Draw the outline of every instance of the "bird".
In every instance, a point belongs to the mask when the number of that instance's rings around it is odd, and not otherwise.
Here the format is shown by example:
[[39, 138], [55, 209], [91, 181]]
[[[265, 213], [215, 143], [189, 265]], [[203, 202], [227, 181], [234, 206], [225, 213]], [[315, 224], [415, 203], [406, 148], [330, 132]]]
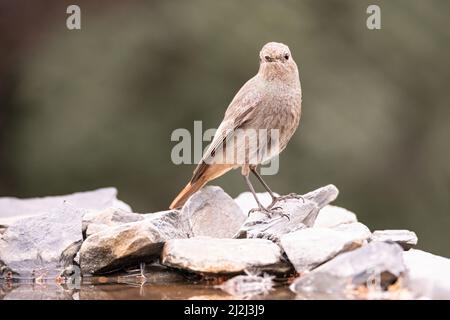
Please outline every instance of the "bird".
[[[268, 42], [261, 48], [259, 55], [259, 69], [256, 75], [246, 82], [237, 93], [226, 110], [224, 117], [208, 147], [193, 173], [191, 180], [170, 204], [170, 210], [182, 207], [187, 200], [207, 183], [223, 175], [233, 169], [241, 167], [241, 173], [257, 204], [259, 210], [269, 214], [273, 213], [275, 204], [281, 197], [275, 195], [257, 170], [258, 165], [271, 159], [284, 150], [298, 127], [301, 118], [302, 92], [298, 68], [287, 45], [277, 42]], [[272, 203], [266, 207], [262, 206], [249, 177], [252, 172], [272, 198]], [[263, 134], [258, 135], [262, 130]], [[232, 155], [231, 160], [228, 154]]]

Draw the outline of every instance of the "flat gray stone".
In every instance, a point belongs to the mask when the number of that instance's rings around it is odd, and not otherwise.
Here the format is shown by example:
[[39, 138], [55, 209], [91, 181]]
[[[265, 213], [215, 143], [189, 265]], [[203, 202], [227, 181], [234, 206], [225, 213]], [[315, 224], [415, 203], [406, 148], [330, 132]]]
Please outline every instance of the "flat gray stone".
[[[340, 231], [328, 228], [309, 228], [286, 234], [281, 237], [281, 246], [287, 255], [288, 259], [294, 266], [297, 272], [300, 273], [311, 270], [343, 252], [352, 250], [360, 247], [365, 239], [361, 239], [361, 234], [353, 232]], [[370, 231], [366, 235], [366, 240], [370, 235]]]
[[[281, 200], [274, 206], [280, 207], [280, 214], [276, 213], [269, 217], [267, 214], [258, 210], [251, 213], [234, 237], [237, 238], [258, 238], [267, 239], [278, 243], [282, 235], [288, 233], [304, 228], [313, 226], [320, 209], [337, 198], [338, 192], [337, 188], [331, 184], [303, 195], [303, 199], [289, 198]], [[289, 219], [283, 215], [287, 215]]]
[[341, 254], [312, 271], [296, 279], [290, 287], [293, 292], [300, 293], [318, 293], [339, 294], [375, 282], [384, 290], [390, 285], [396, 282], [398, 278], [406, 275], [407, 270], [403, 260], [403, 250], [398, 244], [391, 242], [372, 242], [358, 249]]
[[320, 210], [313, 226], [316, 227], [324, 227], [329, 228], [337, 226], [341, 224], [344, 224], [357, 222], [357, 218], [355, 213], [343, 208], [337, 206], [331, 205], [327, 205]]
[[0, 197], [0, 225], [9, 225], [20, 219], [47, 213], [56, 207], [60, 207], [64, 203], [70, 203], [74, 208], [90, 210], [102, 210], [111, 207], [121, 208], [126, 211], [131, 211], [131, 208], [123, 202], [117, 199], [117, 190], [114, 188], [104, 188], [91, 191], [81, 192], [59, 196], [50, 196], [46, 197], [22, 199], [10, 197]]
[[281, 250], [277, 245], [270, 241], [262, 239], [222, 239], [207, 237], [195, 237], [197, 238], [169, 240], [165, 243], [161, 259], [163, 264], [169, 266], [189, 271], [210, 274], [228, 274], [241, 273], [250, 268], [258, 268], [269, 269], [283, 263]]
[[82, 273], [98, 274], [114, 271], [141, 262], [152, 261], [160, 255], [164, 242], [171, 239], [188, 237], [186, 231], [181, 228], [179, 211], [163, 211], [165, 212], [154, 213], [152, 218], [148, 218], [141, 221], [133, 222], [124, 224], [101, 231], [90, 236], [83, 242], [80, 252], [80, 264]]
[[61, 270], [63, 266], [60, 262], [61, 256], [65, 249], [74, 243], [82, 240], [81, 225], [81, 220], [85, 211], [63, 203], [63, 204], [46, 213], [39, 215], [30, 217], [15, 221], [6, 231], [0, 239], [0, 259], [15, 273], [26, 278], [41, 277], [51, 277], [58, 274]]
[[397, 243], [405, 249], [403, 250], [408, 250], [413, 247], [417, 245], [418, 240], [417, 236], [414, 232], [407, 230], [378, 230], [374, 231], [370, 239], [372, 241], [392, 241]]
[[408, 287], [416, 296], [416, 298], [435, 299], [441, 299], [450, 300], [450, 279], [449, 275], [450, 267], [450, 259], [435, 255], [420, 250], [412, 249], [411, 250], [403, 252], [403, 257], [407, 268], [409, 272], [408, 283]]
[[372, 234], [368, 227], [363, 224], [359, 222], [355, 222], [353, 223], [340, 224], [330, 229], [344, 233], [352, 238], [354, 242], [358, 242], [361, 245], [367, 243]]
[[203, 188], [192, 196], [186, 203], [181, 210], [181, 215], [185, 226], [189, 231], [190, 237], [201, 236], [207, 236], [219, 238], [230, 238], [239, 230], [240, 226], [245, 222], [246, 216], [232, 198], [219, 187], [215, 186], [208, 186]]
[[107, 229], [110, 227], [121, 225], [127, 223], [139, 221], [146, 219], [146, 215], [142, 214], [135, 213], [129, 212], [119, 208], [112, 207], [99, 211], [92, 211], [88, 213], [83, 216], [83, 231], [87, 237], [93, 234]]

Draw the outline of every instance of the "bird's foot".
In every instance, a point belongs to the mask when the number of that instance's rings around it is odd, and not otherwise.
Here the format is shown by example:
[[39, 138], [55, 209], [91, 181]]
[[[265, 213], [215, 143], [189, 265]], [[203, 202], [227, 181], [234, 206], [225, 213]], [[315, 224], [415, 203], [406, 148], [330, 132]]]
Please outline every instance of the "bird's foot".
[[278, 215], [282, 217], [286, 217], [289, 221], [290, 219], [289, 215], [288, 215], [283, 212], [281, 207], [275, 207], [271, 206], [266, 208], [266, 207], [261, 206], [257, 208], [255, 208], [250, 210], [248, 214], [250, 216], [251, 213], [256, 212], [260, 212], [264, 214], [269, 218], [271, 218], [275, 215]]
[[268, 206], [269, 210], [271, 208], [277, 203], [284, 200], [291, 199], [301, 199], [304, 204], [305, 202], [305, 200], [303, 196], [295, 193], [289, 193], [291, 194], [275, 197], [274, 196], [272, 203]]

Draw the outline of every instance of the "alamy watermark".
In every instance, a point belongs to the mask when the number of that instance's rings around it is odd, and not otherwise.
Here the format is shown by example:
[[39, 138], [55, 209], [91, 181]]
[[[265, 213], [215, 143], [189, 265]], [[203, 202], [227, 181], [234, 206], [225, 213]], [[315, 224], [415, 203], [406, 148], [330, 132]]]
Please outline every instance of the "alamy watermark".
[[[179, 142], [172, 148], [171, 155], [171, 159], [173, 163], [177, 165], [184, 164], [196, 164], [203, 160], [207, 164], [228, 164], [238, 167], [244, 165], [263, 165], [259, 168], [262, 175], [274, 175], [278, 173], [279, 169], [279, 160], [278, 155], [281, 151], [280, 144], [280, 135], [278, 129], [236, 129], [220, 130], [218, 134], [217, 129], [208, 129], [203, 131], [202, 121], [194, 121], [194, 127], [193, 136], [188, 129], [180, 128], [174, 130], [171, 135], [171, 141]], [[215, 145], [210, 145], [204, 148], [204, 142], [211, 142]]]
[[[67, 7], [66, 13], [70, 15], [66, 18], [66, 25], [67, 29], [72, 30], [81, 30], [81, 9], [79, 5], [73, 4]], [[366, 21], [366, 25], [369, 30], [381, 30], [381, 10], [380, 6], [372, 4], [367, 7], [366, 12], [370, 16], [368, 16]]]
[[369, 30], [380, 30], [381, 28], [381, 10], [379, 6], [377, 5], [369, 5], [367, 8], [366, 13], [369, 14], [369, 15], [366, 21], [366, 25]]
[[77, 5], [69, 5], [66, 10], [66, 14], [71, 14], [67, 17], [66, 21], [66, 25], [67, 29], [72, 30], [80, 30], [81, 28], [81, 8]]

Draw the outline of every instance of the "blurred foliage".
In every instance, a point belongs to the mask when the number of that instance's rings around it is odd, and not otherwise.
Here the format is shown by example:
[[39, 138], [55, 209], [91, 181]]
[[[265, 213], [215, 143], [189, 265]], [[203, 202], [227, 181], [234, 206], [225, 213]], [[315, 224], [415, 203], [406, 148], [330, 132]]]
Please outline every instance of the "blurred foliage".
[[[356, 212], [361, 220], [373, 229], [404, 228], [415, 230], [418, 234], [421, 248], [450, 256], [450, 165], [449, 50], [450, 30], [449, 1], [400, 0], [396, 1], [215, 1], [188, 1], [130, 2], [91, 10], [88, 4], [82, 8], [82, 31], [67, 31], [64, 22], [65, 14], [54, 17], [44, 36], [29, 50], [22, 50], [14, 74], [15, 83], [6, 131], [4, 165], [11, 183], [2, 189], [6, 195], [33, 196], [60, 194], [106, 186], [116, 186], [120, 192], [119, 197], [140, 212], [163, 210], [190, 178], [194, 165], [175, 166], [170, 159], [170, 152], [175, 143], [170, 141], [171, 132], [178, 127], [193, 130], [193, 120], [203, 120], [204, 129], [218, 126], [228, 104], [242, 84], [257, 72], [259, 50], [267, 41], [278, 41], [289, 45], [300, 69], [303, 92], [303, 116], [299, 130], [281, 157], [280, 174], [265, 178], [278, 193], [305, 192], [329, 183], [335, 184], [341, 192], [336, 203]], [[247, 189], [237, 170], [214, 182], [234, 196]], [[382, 7], [382, 30], [370, 32], [365, 26], [367, 5], [377, 3]]]

